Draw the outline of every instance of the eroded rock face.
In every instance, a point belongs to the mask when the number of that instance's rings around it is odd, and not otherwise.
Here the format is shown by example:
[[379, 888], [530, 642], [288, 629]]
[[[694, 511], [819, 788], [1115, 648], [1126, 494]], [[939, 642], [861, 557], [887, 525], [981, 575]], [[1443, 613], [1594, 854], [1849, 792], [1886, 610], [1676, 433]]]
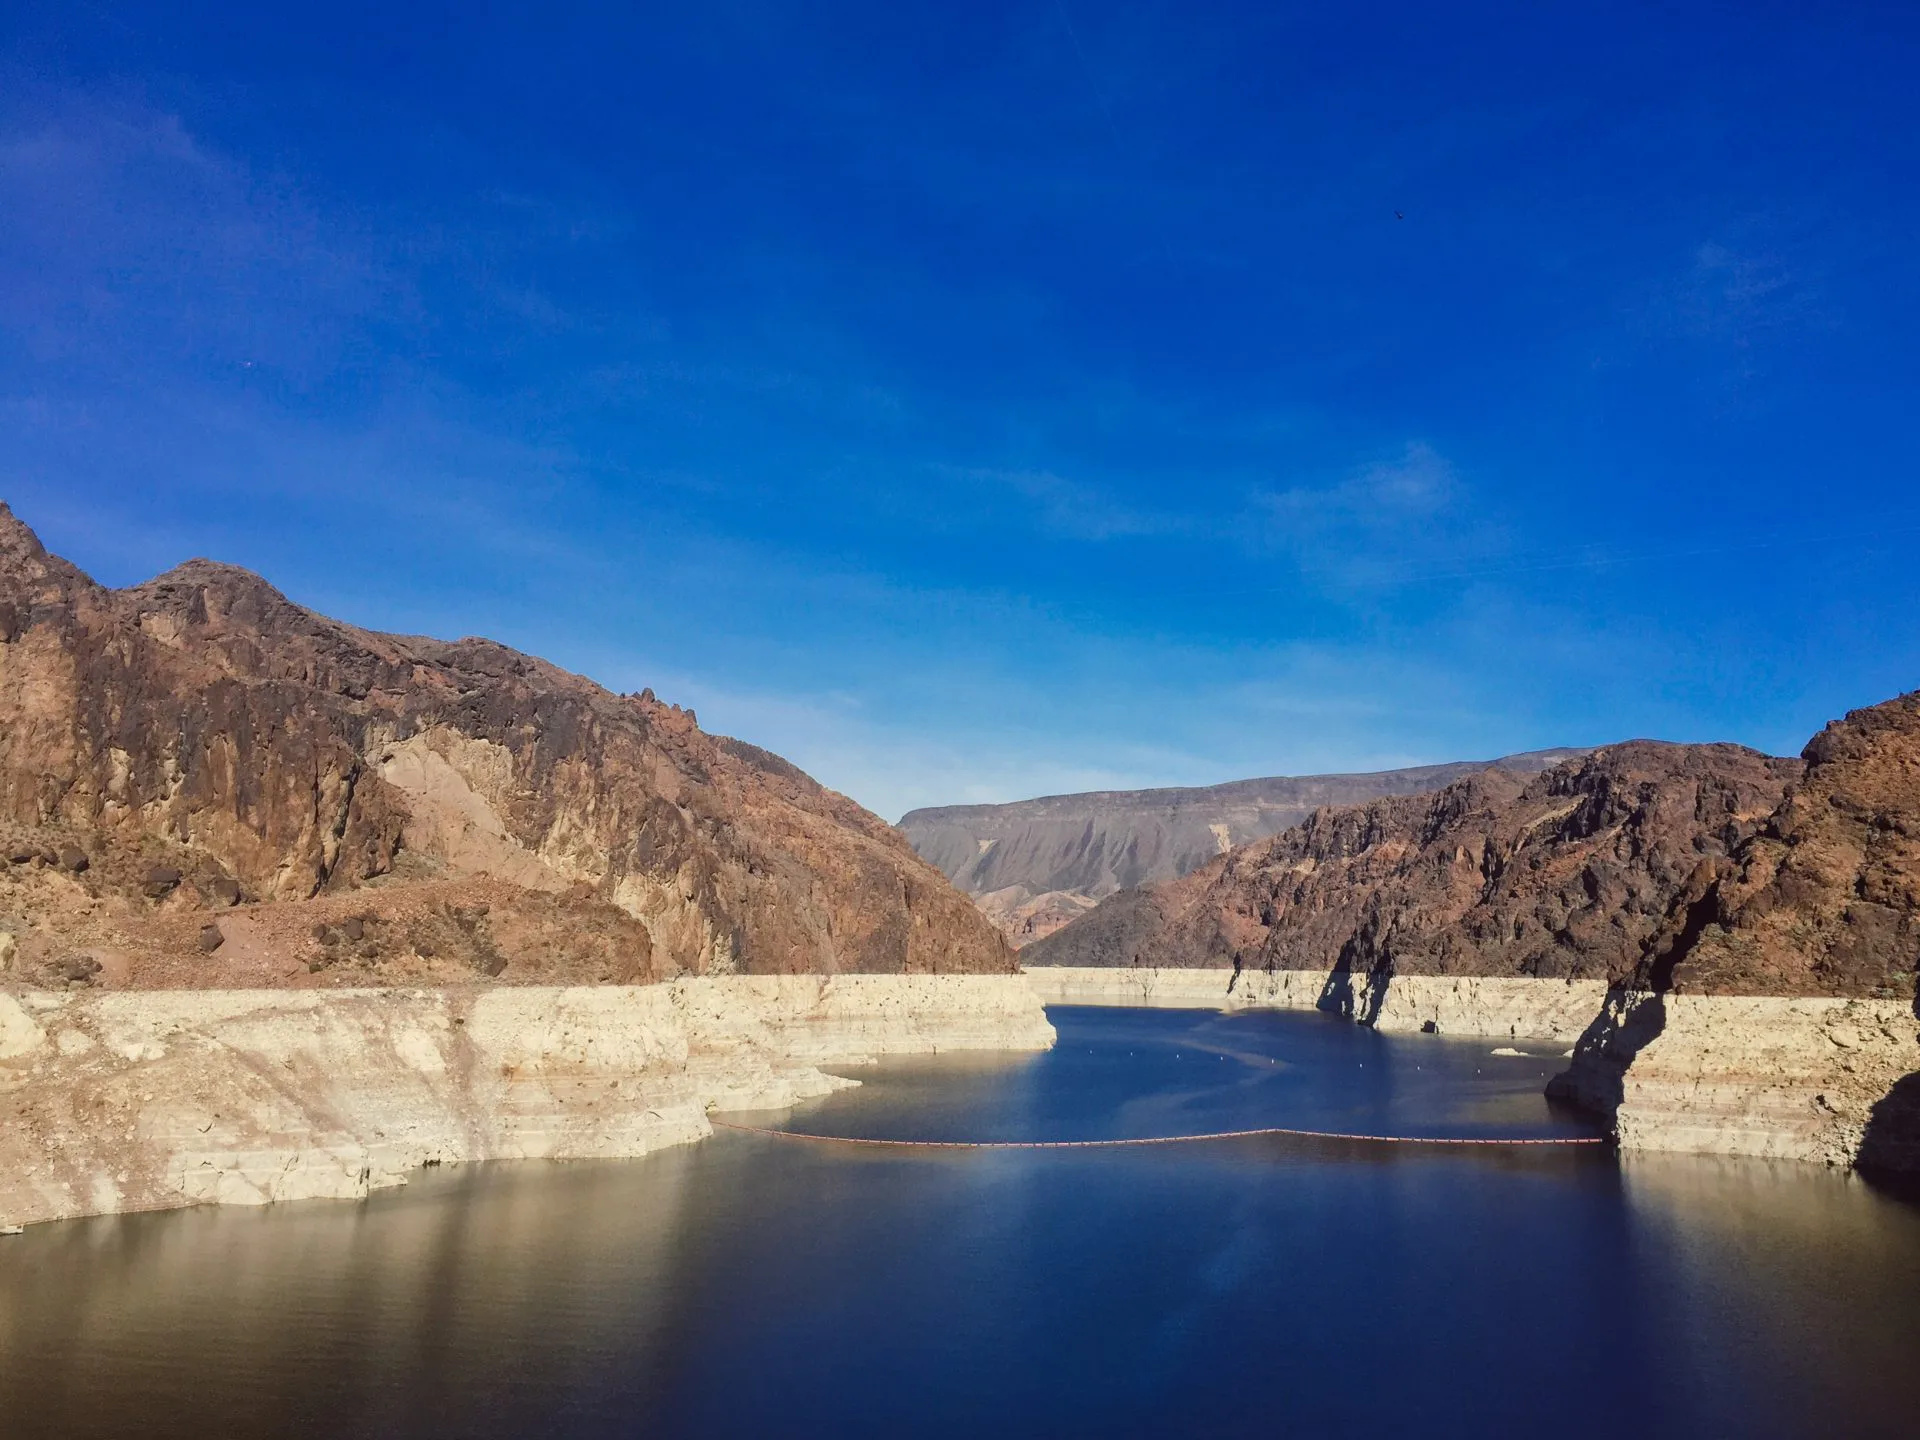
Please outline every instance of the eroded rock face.
[[1820, 994], [1911, 999], [1920, 958], [1920, 695], [1919, 691], [1851, 714], [1825, 728], [1804, 750], [1805, 774], [1778, 809], [1717, 876], [1701, 907], [1702, 926], [1673, 964], [1673, 988], [1694, 993]]
[[1098, 901], [1073, 891], [1050, 891], [1037, 896], [1030, 895], [1024, 886], [1016, 886], [974, 897], [976, 905], [1017, 950], [1057, 931], [1094, 908]]
[[[1174, 884], [1123, 892], [1022, 955], [1031, 964], [1113, 968], [1061, 970], [1057, 993], [1101, 993], [1104, 972], [1150, 996], [1192, 988], [1168, 976], [1225, 966], [1228, 1003], [1310, 1006], [1397, 1029], [1434, 979], [1539, 987], [1513, 1022], [1541, 1032], [1542, 996], [1569, 1007], [1552, 1022], [1559, 1037], [1583, 1007], [1592, 1011], [1550, 1092], [1607, 1118], [1624, 1146], [1802, 1158], [1909, 1176], [1920, 1172], [1920, 1000], [1920, 693], [1852, 713], [1818, 734], [1796, 762], [1726, 746], [1621, 745], [1523, 783], [1488, 772], [1429, 796], [1321, 812], [1289, 833], [1243, 848]], [[1435, 1028], [1477, 1024], [1471, 1014], [1434, 1012]]]
[[1823, 729], [1795, 762], [1729, 746], [1619, 745], [1525, 782], [1488, 771], [1432, 795], [1322, 811], [1294, 830], [1236, 851], [1177, 883], [1122, 893], [1025, 954], [1030, 963], [1077, 965], [1145, 964], [1592, 978], [1637, 991], [1912, 1001], [1920, 959], [1920, 691], [1853, 713]]
[[1007, 804], [938, 807], [911, 811], [898, 823], [917, 851], [968, 892], [1017, 948], [1042, 940], [1103, 898], [1126, 888], [1163, 883], [1187, 874], [1233, 848], [1281, 832], [1326, 806], [1355, 805], [1385, 797], [1431, 792], [1490, 766], [1525, 777], [1586, 752], [1564, 749], [1515, 755], [1491, 762], [1461, 762], [1381, 772], [1253, 779], [1206, 787], [1099, 792], [1054, 796]]
[[[769, 752], [699, 730], [693, 714], [644, 694], [625, 697], [484, 639], [447, 642], [366, 632], [306, 611], [245, 570], [194, 560], [144, 585], [112, 592], [45, 551], [31, 531], [0, 506], [0, 823], [25, 859], [0, 865], [0, 911], [26, 922], [21, 951], [31, 961], [51, 929], [101, 955], [110, 986], [427, 982], [500, 976], [510, 980], [643, 980], [685, 973], [1010, 972], [1012, 956], [990, 925], [886, 824]], [[358, 918], [360, 938], [327, 945], [314, 932]], [[221, 946], [201, 947], [209, 908], [223, 911]]]
[[1630, 984], [1643, 978], [1685, 921], [1684, 901], [1703, 896], [1736, 850], [1766, 822], [1801, 766], [1731, 745], [1687, 746], [1635, 742], [1609, 748], [1527, 780], [1493, 769], [1434, 793], [1321, 811], [1290, 831], [1236, 851], [1171, 885], [1126, 892], [1024, 953], [1030, 964], [1233, 966], [1251, 970], [1546, 977]]

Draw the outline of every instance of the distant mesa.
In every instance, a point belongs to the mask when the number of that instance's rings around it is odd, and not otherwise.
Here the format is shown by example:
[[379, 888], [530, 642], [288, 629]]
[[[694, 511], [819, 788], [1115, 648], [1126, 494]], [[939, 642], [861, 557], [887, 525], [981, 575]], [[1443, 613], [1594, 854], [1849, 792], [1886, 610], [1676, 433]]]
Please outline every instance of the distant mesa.
[[1089, 792], [996, 805], [949, 806], [914, 810], [898, 823], [916, 850], [969, 895], [1017, 949], [1050, 935], [1117, 891], [1175, 880], [1238, 846], [1279, 833], [1326, 806], [1358, 804], [1385, 797], [1429, 792], [1489, 768], [1526, 777], [1588, 752], [1564, 748], [1522, 753], [1490, 761], [1466, 761], [1378, 772], [1250, 779], [1206, 787]]

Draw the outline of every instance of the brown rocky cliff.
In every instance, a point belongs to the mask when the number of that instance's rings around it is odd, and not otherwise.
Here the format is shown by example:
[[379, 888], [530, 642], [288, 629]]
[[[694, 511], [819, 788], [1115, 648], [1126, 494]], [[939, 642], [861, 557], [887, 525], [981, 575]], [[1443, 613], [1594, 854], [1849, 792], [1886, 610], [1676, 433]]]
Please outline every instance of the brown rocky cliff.
[[1430, 794], [1322, 810], [1292, 830], [1233, 852], [1173, 884], [1124, 893], [1022, 954], [1029, 964], [1138, 964], [1598, 979], [1629, 984], [1675, 936], [1676, 909], [1701, 896], [1733, 854], [1767, 822], [1800, 765], [1729, 745], [1685, 746], [1633, 741], [1557, 767], [1530, 780], [1490, 769]]
[[1851, 713], [1827, 726], [1804, 750], [1805, 773], [1764, 826], [1740, 847], [1699, 904], [1697, 932], [1673, 956], [1671, 983], [1675, 990], [1699, 993], [1820, 994], [1903, 999], [1913, 997], [1915, 971], [1920, 965], [1920, 691]]
[[[219, 983], [221, 959], [160, 965], [159, 951], [239, 896], [265, 933], [304, 932], [266, 911], [309, 905], [326, 925], [358, 906], [385, 941], [355, 940], [401, 977], [434, 978], [436, 956], [402, 943], [422, 915], [486, 917], [491, 974], [514, 933], [525, 940], [507, 978], [566, 978], [569, 947], [586, 935], [600, 969], [609, 950], [642, 951], [641, 975], [720, 972], [1002, 972], [1012, 955], [975, 909], [885, 823], [758, 747], [701, 732], [692, 714], [643, 695], [622, 696], [483, 639], [447, 642], [366, 632], [305, 611], [249, 572], [196, 560], [142, 586], [110, 592], [45, 550], [29, 529], [0, 506], [0, 813], [14, 838], [3, 904], [44, 950], [60, 927], [120, 955], [128, 983]], [[64, 848], [87, 858], [84, 870], [55, 864]]]
[[1046, 937], [1103, 898], [1121, 890], [1175, 880], [1231, 849], [1288, 829], [1324, 806], [1360, 804], [1386, 797], [1430, 792], [1488, 767], [1529, 776], [1585, 751], [1553, 750], [1509, 756], [1493, 761], [1451, 763], [1379, 772], [1248, 779], [1208, 787], [1096, 792], [1052, 796], [1007, 804], [951, 806], [914, 810], [898, 822], [916, 849], [975, 899], [1017, 947]]

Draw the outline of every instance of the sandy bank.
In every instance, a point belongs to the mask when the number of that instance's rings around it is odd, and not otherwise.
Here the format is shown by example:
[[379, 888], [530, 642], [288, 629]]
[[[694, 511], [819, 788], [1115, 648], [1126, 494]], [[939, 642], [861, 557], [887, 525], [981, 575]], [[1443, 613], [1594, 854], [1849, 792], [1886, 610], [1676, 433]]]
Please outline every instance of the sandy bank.
[[361, 1197], [424, 1164], [494, 1159], [628, 1157], [709, 1135], [706, 1110], [780, 1107], [851, 1083], [818, 1068], [862, 1063], [880, 1055], [963, 1049], [1045, 1050], [1055, 1038], [1033, 990], [1023, 977], [851, 975], [690, 979], [660, 985], [303, 991], [0, 992], [0, 1224], [196, 1204]]

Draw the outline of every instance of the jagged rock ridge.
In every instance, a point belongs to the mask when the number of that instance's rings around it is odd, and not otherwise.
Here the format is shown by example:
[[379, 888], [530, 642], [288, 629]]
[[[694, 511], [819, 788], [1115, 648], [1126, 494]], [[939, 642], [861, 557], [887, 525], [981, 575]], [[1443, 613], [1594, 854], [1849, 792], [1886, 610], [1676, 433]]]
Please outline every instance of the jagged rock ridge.
[[1604, 749], [1525, 781], [1488, 771], [1431, 794], [1321, 811], [1295, 830], [1239, 849], [1175, 883], [1123, 892], [1023, 956], [1034, 964], [1215, 966], [1596, 979], [1627, 988], [1702, 994], [1911, 998], [1920, 957], [1920, 691], [1853, 713], [1825, 728], [1795, 761], [1732, 746], [1634, 742]]
[[642, 694], [625, 697], [484, 639], [448, 642], [367, 632], [306, 611], [245, 570], [194, 560], [144, 585], [109, 591], [45, 549], [27, 527], [0, 505], [0, 884], [0, 948], [16, 976], [53, 984], [196, 985], [651, 979], [685, 973], [1010, 972], [1011, 952], [971, 906], [882, 821], [758, 747], [701, 732], [692, 713]]
[[1213, 786], [1070, 794], [999, 805], [951, 806], [914, 810], [898, 822], [916, 850], [972, 896], [1018, 947], [1049, 935], [1116, 891], [1177, 879], [1233, 848], [1286, 830], [1324, 806], [1362, 803], [1383, 797], [1429, 792], [1491, 766], [1519, 776], [1536, 773], [1585, 751], [1561, 749], [1525, 753], [1491, 761], [1460, 762], [1379, 772], [1251, 779]]
[[1673, 985], [1689, 991], [1714, 994], [1738, 985], [1764, 993], [1814, 992], [1889, 998], [1910, 998], [1920, 957], [1920, 691], [1856, 711], [1822, 729], [1803, 751], [1805, 773], [1759, 830], [1719, 869], [1693, 916], [1698, 930], [1673, 957]]
[[1676, 900], [1704, 893], [1718, 869], [1768, 819], [1801, 766], [1731, 745], [1685, 746], [1633, 741], [1563, 764], [1528, 780], [1499, 770], [1482, 771], [1434, 793], [1321, 810], [1295, 829], [1232, 852], [1174, 884], [1125, 892], [1025, 954], [1032, 964], [1224, 966], [1259, 969], [1552, 977], [1631, 983], [1658, 939], [1673, 925]]

